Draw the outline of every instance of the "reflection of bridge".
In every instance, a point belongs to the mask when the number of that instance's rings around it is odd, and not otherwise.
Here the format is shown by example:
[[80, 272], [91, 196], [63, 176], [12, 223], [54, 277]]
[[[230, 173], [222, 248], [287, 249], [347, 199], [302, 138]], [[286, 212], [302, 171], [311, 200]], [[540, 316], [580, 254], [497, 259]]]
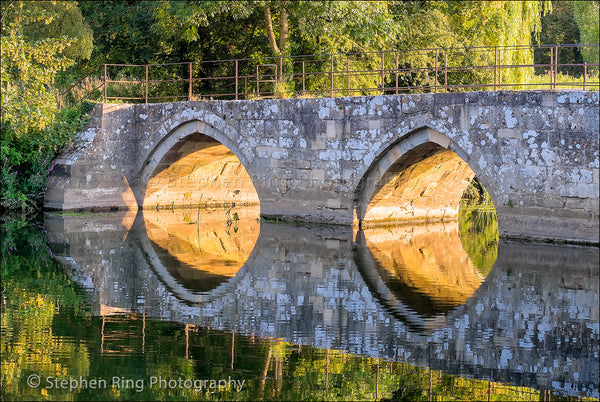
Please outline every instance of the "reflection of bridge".
[[383, 308], [380, 297], [374, 296], [355, 262], [355, 253], [364, 248], [364, 244], [353, 250], [353, 233], [349, 227], [292, 227], [285, 225], [262, 224], [256, 245], [247, 262], [236, 275], [207, 294], [199, 296], [175, 285], [146, 235], [142, 218], [139, 214], [130, 230], [122, 226], [118, 218], [48, 218], [45, 225], [56, 241], [56, 252], [76, 280], [89, 291], [93, 309], [98, 314], [102, 305], [142, 312], [162, 319], [219, 329], [234, 329], [238, 332], [278, 338], [294, 343], [383, 357], [487, 379], [490, 374], [496, 380], [551, 389], [568, 394], [598, 397], [598, 287], [598, 248], [578, 248], [502, 242], [495, 267], [482, 285], [467, 302], [449, 313], [426, 332], [411, 330], [411, 320], [402, 321], [389, 305]]
[[[202, 203], [212, 190], [232, 202], [255, 202], [257, 194], [262, 215], [348, 225], [359, 220], [435, 219], [456, 216], [461, 195], [469, 181], [475, 174], [488, 191], [496, 207], [501, 235], [552, 238], [598, 243], [598, 93], [578, 91], [509, 91], [276, 100], [234, 101], [203, 101], [132, 105], [100, 104], [90, 124], [81, 134], [81, 143], [58, 158], [44, 207], [57, 209], [104, 208], [135, 209], [157, 203], [184, 205]], [[222, 160], [200, 161], [196, 155]], [[253, 187], [257, 192], [251, 195], [247, 190]], [[252, 181], [245, 179], [244, 168]], [[181, 166], [171, 166], [181, 160]]]

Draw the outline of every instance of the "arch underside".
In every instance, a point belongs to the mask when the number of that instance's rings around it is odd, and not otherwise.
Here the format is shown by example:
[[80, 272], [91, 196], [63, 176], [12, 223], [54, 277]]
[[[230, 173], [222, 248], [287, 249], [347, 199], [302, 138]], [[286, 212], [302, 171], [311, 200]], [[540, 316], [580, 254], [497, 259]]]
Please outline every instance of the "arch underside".
[[461, 198], [470, 181], [475, 177], [475, 173], [462, 158], [449, 148], [450, 141], [446, 136], [428, 128], [412, 134], [389, 149], [371, 168], [365, 176], [359, 188], [357, 211], [357, 216], [363, 225], [390, 224], [416, 220], [444, 220], [457, 218]]
[[196, 132], [179, 139], [174, 145], [170, 147], [153, 167], [145, 192], [143, 203], [143, 208], [211, 206], [252, 205], [260, 203], [256, 190], [248, 173], [238, 158], [232, 151], [215, 139], [207, 135]]

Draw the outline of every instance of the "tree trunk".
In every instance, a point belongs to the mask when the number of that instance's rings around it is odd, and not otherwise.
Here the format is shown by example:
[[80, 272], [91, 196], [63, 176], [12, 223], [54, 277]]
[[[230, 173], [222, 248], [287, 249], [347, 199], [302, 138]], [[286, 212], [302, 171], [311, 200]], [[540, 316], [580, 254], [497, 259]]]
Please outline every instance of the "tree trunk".
[[283, 6], [280, 11], [279, 32], [279, 49], [281, 53], [284, 53], [286, 48], [288, 37], [289, 30], [288, 23], [288, 12]]
[[[273, 29], [272, 18], [270, 9], [268, 3], [264, 7], [264, 11], [267, 35], [269, 42], [270, 47], [272, 51], [275, 56], [281, 56], [281, 51], [277, 45], [277, 43]], [[286, 24], [287, 26], [287, 21]]]

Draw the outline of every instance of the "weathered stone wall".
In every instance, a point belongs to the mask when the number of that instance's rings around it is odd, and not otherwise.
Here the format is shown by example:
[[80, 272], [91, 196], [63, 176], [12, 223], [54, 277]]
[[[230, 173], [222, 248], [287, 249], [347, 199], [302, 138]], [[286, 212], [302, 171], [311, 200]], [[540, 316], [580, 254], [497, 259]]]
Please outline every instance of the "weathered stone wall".
[[498, 212], [501, 235], [598, 242], [599, 155], [598, 146], [598, 92], [577, 92], [524, 91], [520, 92], [487, 92], [336, 98], [246, 101], [216, 101], [137, 105], [101, 105], [94, 120], [82, 134], [82, 144], [59, 157], [44, 206], [57, 209], [132, 208], [143, 205], [148, 181], [162, 159], [175, 145], [196, 132], [218, 140], [237, 156], [251, 178], [259, 197], [262, 215], [349, 225], [364, 218], [370, 201], [383, 184], [385, 173], [406, 154], [420, 147], [436, 146], [453, 151], [468, 164], [489, 192]]

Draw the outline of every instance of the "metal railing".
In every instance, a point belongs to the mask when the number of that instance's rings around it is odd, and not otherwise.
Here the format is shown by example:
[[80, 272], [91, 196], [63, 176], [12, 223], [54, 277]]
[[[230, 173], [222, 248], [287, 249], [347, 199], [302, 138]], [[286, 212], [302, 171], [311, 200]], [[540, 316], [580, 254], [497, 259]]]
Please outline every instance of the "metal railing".
[[[551, 45], [456, 48], [446, 49], [442, 48], [362, 53], [328, 54], [250, 59], [220, 60], [140, 65], [128, 64], [104, 64], [97, 67], [60, 95], [59, 104], [87, 99], [106, 102], [146, 103], [204, 99], [253, 99], [299, 97], [348, 96], [382, 94], [454, 92], [476, 90], [505, 90], [577, 88], [585, 90], [599, 90], [598, 63], [560, 63], [560, 53], [579, 51], [584, 48], [599, 48], [595, 45]], [[531, 60], [543, 61], [534, 64]]]

